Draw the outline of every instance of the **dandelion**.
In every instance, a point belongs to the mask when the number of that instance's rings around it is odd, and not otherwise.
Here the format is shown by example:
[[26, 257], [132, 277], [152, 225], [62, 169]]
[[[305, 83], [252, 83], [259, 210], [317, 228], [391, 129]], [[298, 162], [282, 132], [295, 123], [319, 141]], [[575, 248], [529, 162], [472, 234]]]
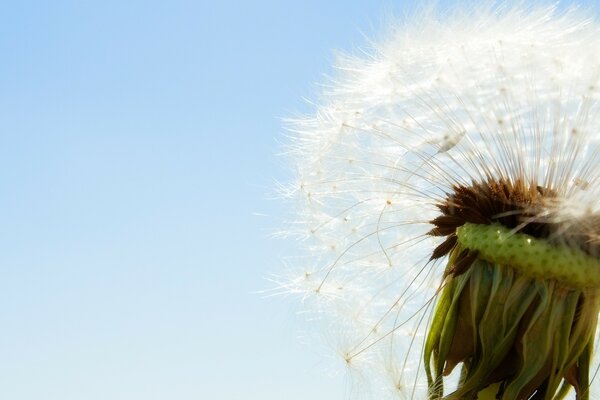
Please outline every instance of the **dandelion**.
[[579, 10], [560, 11], [556, 6], [483, 7], [439, 19], [431, 11], [394, 30], [365, 56], [340, 58], [337, 75], [326, 88], [313, 116], [291, 121], [288, 153], [296, 173], [296, 182], [281, 189], [296, 207], [287, 230], [299, 239], [299, 255], [290, 262], [301, 272], [284, 282], [285, 290], [301, 294], [305, 305], [355, 377], [355, 389], [371, 398], [452, 399], [587, 399], [593, 396], [596, 365], [593, 359], [600, 294], [600, 25]]

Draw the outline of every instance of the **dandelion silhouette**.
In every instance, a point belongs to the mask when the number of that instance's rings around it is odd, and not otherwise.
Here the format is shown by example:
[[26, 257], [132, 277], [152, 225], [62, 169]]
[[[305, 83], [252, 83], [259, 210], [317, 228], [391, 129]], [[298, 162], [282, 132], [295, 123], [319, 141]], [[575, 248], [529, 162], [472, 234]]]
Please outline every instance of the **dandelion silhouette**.
[[336, 66], [340, 73], [325, 90], [313, 116], [289, 121], [290, 139], [287, 155], [292, 159], [297, 181], [282, 189], [295, 208], [287, 230], [298, 237], [302, 256], [293, 260], [300, 273], [284, 282], [285, 290], [303, 295], [305, 308], [324, 323], [344, 362], [357, 374], [356, 387], [370, 398], [453, 399], [593, 399], [596, 365], [593, 352], [600, 301], [600, 81], [600, 25], [578, 10], [559, 11], [553, 6], [518, 7], [480, 8], [441, 19], [428, 12], [391, 32], [387, 40], [374, 45], [368, 56], [342, 58]]

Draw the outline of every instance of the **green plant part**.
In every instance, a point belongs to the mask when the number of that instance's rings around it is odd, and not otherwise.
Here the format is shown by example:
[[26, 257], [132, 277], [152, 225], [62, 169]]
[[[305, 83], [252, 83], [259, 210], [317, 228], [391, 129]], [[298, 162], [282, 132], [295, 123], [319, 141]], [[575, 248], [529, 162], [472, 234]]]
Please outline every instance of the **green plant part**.
[[500, 224], [484, 225], [467, 223], [456, 229], [456, 235], [461, 246], [472, 251], [478, 251], [478, 259], [501, 265], [509, 265], [521, 273], [532, 278], [545, 279], [553, 279], [567, 286], [583, 289], [588, 288], [600, 287], [600, 260], [587, 254], [579, 249], [563, 244], [554, 245], [545, 240], [539, 240], [529, 235], [514, 232]]
[[[564, 398], [571, 388], [575, 389], [578, 400], [589, 399], [589, 369], [600, 303], [600, 261], [591, 254], [596, 254], [588, 239], [584, 247], [579, 241], [557, 240], [558, 227], [547, 221], [525, 230], [522, 220], [532, 221], [531, 211], [543, 206], [543, 197], [526, 195], [539, 192], [524, 190], [524, 185], [505, 182], [489, 182], [489, 186], [504, 189], [487, 191], [471, 188], [458, 188], [445, 204], [439, 205], [444, 215], [434, 221], [433, 235], [448, 237], [431, 258], [440, 258], [443, 250], [447, 249], [448, 261], [444, 281], [425, 344], [424, 354], [430, 399], [541, 399], [556, 400]], [[444, 377], [450, 374], [458, 364], [462, 364], [458, 387], [450, 394], [444, 394]], [[477, 208], [486, 212], [473, 219], [470, 208], [484, 203], [492, 206]], [[479, 200], [472, 203], [474, 189], [479, 193]], [[499, 192], [512, 194], [512, 199], [499, 196]], [[506, 215], [511, 215], [512, 220], [501, 219]], [[519, 229], [537, 234], [520, 233]]]

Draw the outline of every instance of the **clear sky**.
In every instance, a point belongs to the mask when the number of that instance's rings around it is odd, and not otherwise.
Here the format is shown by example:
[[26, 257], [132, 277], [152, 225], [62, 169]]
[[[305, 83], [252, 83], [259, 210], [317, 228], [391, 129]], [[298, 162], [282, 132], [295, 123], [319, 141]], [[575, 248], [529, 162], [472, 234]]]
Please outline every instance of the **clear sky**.
[[265, 278], [277, 270], [289, 244], [268, 238], [281, 216], [281, 204], [269, 199], [276, 179], [287, 179], [283, 161], [275, 156], [283, 130], [280, 118], [311, 110], [303, 98], [314, 97], [334, 58], [333, 49], [355, 50], [377, 31], [390, 12], [403, 10], [407, 2], [379, 1], [135, 1], [23, 1], [3, 2], [0, 13], [0, 379], [0, 398], [13, 400], [298, 399], [343, 399], [343, 376], [331, 374], [322, 353], [301, 344], [298, 338], [305, 326], [294, 315], [294, 302], [257, 293], [271, 286]]

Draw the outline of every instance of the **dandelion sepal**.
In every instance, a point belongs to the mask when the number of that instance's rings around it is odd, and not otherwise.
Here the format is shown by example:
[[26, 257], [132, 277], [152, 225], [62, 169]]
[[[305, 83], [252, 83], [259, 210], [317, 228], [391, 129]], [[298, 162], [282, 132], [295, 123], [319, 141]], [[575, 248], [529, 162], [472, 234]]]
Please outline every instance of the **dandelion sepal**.
[[[442, 375], [437, 368], [432, 380], [429, 399], [443, 398], [443, 375], [448, 375], [456, 364], [463, 362], [463, 370], [457, 390], [447, 395], [447, 399], [484, 398], [490, 395], [490, 384], [496, 389], [493, 398], [508, 400], [526, 398], [534, 394], [541, 399], [555, 399], [561, 392], [561, 384], [567, 383], [575, 388], [579, 399], [585, 399], [588, 393], [589, 349], [594, 339], [598, 302], [598, 290], [576, 290], [564, 287], [551, 280], [534, 279], [524, 275], [510, 267], [477, 259], [466, 273], [456, 276], [449, 276], [441, 297], [453, 297], [451, 306], [436, 309], [434, 319], [445, 319], [443, 323], [431, 326], [429, 337], [438, 337], [436, 343], [453, 343], [446, 353], [446, 366]], [[440, 326], [453, 326], [454, 330], [437, 329]], [[472, 318], [460, 318], [468, 314]], [[458, 247], [453, 253], [462, 251]], [[444, 361], [434, 360], [438, 364]]]
[[[452, 306], [453, 302], [454, 292], [453, 288], [455, 284], [454, 280], [447, 283], [446, 290], [443, 291], [437, 305], [436, 312], [431, 323], [431, 328], [426, 341], [424, 349], [424, 355], [425, 369], [428, 381], [428, 385], [430, 389], [430, 396], [434, 396], [444, 391], [439, 386], [441, 374], [438, 365], [438, 359], [440, 339], [446, 319], [446, 315]], [[434, 357], [433, 363], [435, 366], [436, 381], [434, 381], [434, 376], [431, 371], [431, 358]], [[445, 356], [442, 360], [442, 365], [445, 361]]]

